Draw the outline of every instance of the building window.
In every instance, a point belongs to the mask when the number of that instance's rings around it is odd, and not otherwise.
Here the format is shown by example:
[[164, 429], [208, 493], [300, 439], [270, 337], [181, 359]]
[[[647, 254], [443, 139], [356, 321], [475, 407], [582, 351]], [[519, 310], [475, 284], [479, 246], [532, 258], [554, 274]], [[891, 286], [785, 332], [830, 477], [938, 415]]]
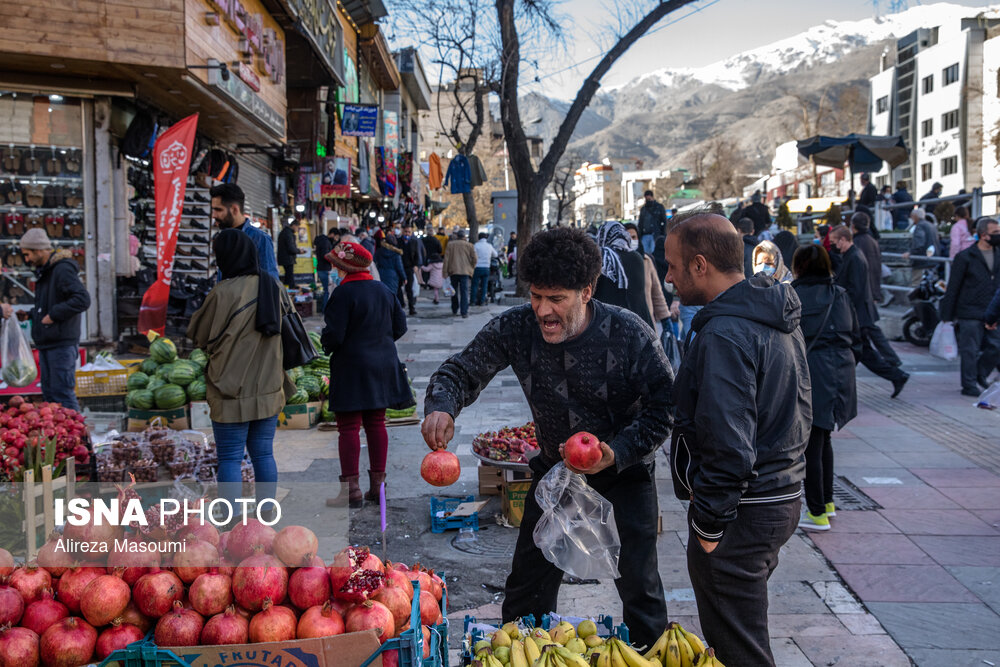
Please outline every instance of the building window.
[[933, 134], [933, 119], [927, 119], [921, 122], [921, 137], [927, 137]]
[[925, 163], [921, 165], [921, 180], [926, 181], [930, 181], [933, 177], [933, 172], [932, 163]]
[[934, 78], [932, 74], [922, 79], [922, 93], [927, 94], [933, 91], [934, 87]]
[[946, 176], [958, 173], [958, 165], [956, 156], [951, 157], [943, 158], [941, 161], [941, 175]]
[[884, 113], [888, 111], [888, 96], [884, 96], [876, 99], [876, 113], [880, 114]]
[[942, 131], [950, 130], [958, 127], [959, 123], [959, 112], [957, 109], [948, 112], [942, 115]]
[[943, 85], [945, 86], [958, 82], [959, 72], [959, 65], [956, 63], [944, 69], [942, 73], [943, 79]]

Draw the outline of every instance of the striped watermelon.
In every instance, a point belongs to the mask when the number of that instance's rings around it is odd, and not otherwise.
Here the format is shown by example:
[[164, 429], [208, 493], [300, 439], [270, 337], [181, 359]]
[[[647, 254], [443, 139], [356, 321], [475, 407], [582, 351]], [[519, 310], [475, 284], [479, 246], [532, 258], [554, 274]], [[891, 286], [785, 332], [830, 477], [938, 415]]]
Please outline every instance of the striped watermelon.
[[148, 383], [150, 378], [145, 372], [137, 371], [128, 376], [126, 386], [128, 391], [144, 389]]
[[175, 384], [166, 384], [153, 391], [154, 401], [157, 408], [163, 410], [168, 410], [178, 408], [184, 405], [187, 401], [187, 395], [183, 388]]
[[180, 360], [171, 365], [173, 366], [168, 375], [167, 378], [170, 383], [182, 386], [187, 386], [201, 374], [201, 369], [196, 363], [186, 360]]
[[150, 355], [153, 360], [160, 364], [166, 364], [174, 361], [178, 358], [175, 344], [169, 338], [159, 337], [150, 344]]

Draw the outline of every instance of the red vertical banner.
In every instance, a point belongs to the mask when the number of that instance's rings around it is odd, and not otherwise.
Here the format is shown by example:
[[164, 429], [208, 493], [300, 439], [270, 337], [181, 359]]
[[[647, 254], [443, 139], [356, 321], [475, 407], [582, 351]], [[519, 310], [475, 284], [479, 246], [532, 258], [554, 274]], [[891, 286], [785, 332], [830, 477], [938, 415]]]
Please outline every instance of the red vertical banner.
[[196, 132], [198, 113], [178, 122], [158, 138], [154, 146], [153, 157], [156, 218], [157, 279], [143, 296], [139, 314], [138, 327], [140, 333], [145, 334], [152, 330], [163, 336], [165, 328], [166, 316], [178, 230], [180, 224], [192, 149]]

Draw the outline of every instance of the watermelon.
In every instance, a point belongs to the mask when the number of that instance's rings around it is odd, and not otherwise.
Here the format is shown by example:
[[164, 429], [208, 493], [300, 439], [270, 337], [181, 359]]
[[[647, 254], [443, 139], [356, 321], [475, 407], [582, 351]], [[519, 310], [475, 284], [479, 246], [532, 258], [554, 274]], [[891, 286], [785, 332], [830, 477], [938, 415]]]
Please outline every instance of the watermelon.
[[156, 371], [155, 376], [168, 381], [169, 374], [174, 367], [174, 363], [167, 363], [159, 366]]
[[321, 337], [320, 333], [315, 331], [311, 331], [307, 334], [316, 350], [323, 350], [322, 346]]
[[187, 395], [183, 388], [175, 384], [166, 384], [153, 391], [155, 405], [158, 409], [167, 410], [178, 408], [184, 405], [187, 401]]
[[208, 356], [202, 349], [194, 349], [189, 356], [189, 360], [195, 363], [203, 370], [208, 366]]
[[321, 384], [319, 380], [313, 376], [306, 374], [299, 378], [295, 383], [297, 388], [300, 389], [305, 390], [309, 396], [310, 400], [314, 400], [319, 397], [321, 389]]
[[298, 389], [287, 401], [287, 405], [304, 404], [309, 401], [309, 396], [307, 392], [302, 389]]
[[166, 380], [158, 376], [153, 376], [155, 377], [151, 377], [145, 389], [151, 392], [155, 392], [155, 390], [167, 384]]
[[198, 378], [189, 383], [186, 388], [186, 391], [189, 401], [203, 401], [206, 397], [206, 384], [203, 378]]
[[130, 392], [126, 398], [126, 402], [129, 407], [142, 410], [147, 410], [152, 409], [154, 402], [154, 396], [153, 392], [147, 389], [141, 389]]
[[414, 406], [402, 410], [386, 409], [385, 414], [386, 419], [396, 419], [412, 417], [416, 412], [416, 406]]
[[186, 360], [180, 360], [172, 364], [173, 367], [168, 374], [167, 378], [170, 383], [182, 386], [187, 386], [201, 374], [201, 369], [196, 363]]
[[148, 383], [150, 378], [147, 374], [140, 371], [137, 371], [128, 376], [127, 381], [127, 390], [135, 390], [144, 389]]
[[303, 376], [304, 372], [302, 367], [295, 367], [287, 371], [289, 378], [293, 383], [297, 382], [299, 378]]
[[144, 373], [151, 377], [156, 371], [159, 365], [156, 361], [151, 358], [146, 358], [140, 365], [140, 370]]
[[336, 418], [335, 413], [326, 409], [325, 403], [324, 406], [321, 410], [320, 417], [320, 421], [325, 422], [335, 422]]
[[166, 364], [174, 361], [178, 358], [175, 344], [169, 338], [159, 337], [150, 344], [150, 355], [153, 360], [160, 364]]

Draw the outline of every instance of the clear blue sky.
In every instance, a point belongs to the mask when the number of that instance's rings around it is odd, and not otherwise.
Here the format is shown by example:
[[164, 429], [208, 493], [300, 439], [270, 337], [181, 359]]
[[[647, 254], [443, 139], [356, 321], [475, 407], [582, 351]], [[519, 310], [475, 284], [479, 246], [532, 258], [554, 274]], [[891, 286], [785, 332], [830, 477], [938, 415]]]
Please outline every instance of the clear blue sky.
[[[707, 7], [711, 0], [701, 0], [663, 19], [658, 27], [699, 7], [706, 8], [674, 24], [647, 35], [630, 49], [602, 81], [607, 85], [620, 84], [640, 74], [667, 67], [695, 67], [712, 63], [743, 51], [794, 35], [827, 20], [855, 20], [873, 17], [876, 11], [869, 0], [721, 0]], [[551, 96], [566, 99], [572, 98], [584, 78], [598, 61], [592, 60], [579, 67], [556, 74], [552, 74], [604, 51], [609, 38], [608, 28], [616, 25], [609, 9], [615, 0], [564, 0], [559, 8], [563, 15], [573, 16], [567, 31], [566, 52], [541, 64], [537, 73], [542, 79], [541, 83], [530, 86]], [[996, 4], [997, 0], [952, 0], [953, 4], [978, 7]], [[525, 66], [522, 70], [526, 85], [536, 74], [534, 68]], [[890, 0], [882, 0], [883, 14], [888, 10]], [[909, 6], [932, 3], [910, 0]], [[603, 34], [605, 46], [600, 46], [598, 39]]]

